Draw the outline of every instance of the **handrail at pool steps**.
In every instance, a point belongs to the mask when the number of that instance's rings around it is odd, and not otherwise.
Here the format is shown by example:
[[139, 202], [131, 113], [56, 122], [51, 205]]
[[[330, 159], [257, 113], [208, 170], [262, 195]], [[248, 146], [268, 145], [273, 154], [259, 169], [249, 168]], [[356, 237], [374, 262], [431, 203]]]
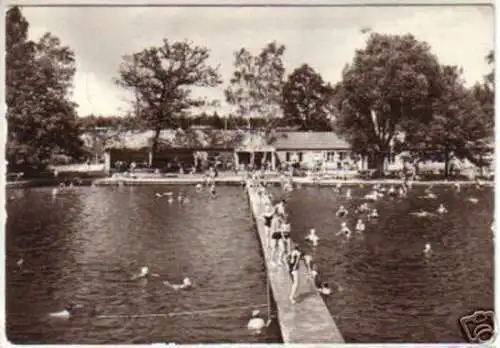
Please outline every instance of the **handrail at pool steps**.
[[269, 281], [277, 311], [277, 315], [284, 343], [300, 344], [313, 343], [344, 343], [344, 340], [324, 301], [310, 280], [303, 268], [299, 268], [299, 278], [298, 299], [297, 303], [292, 304], [289, 298], [289, 294], [291, 286], [291, 279], [286, 269], [279, 267], [271, 267], [270, 263], [271, 257], [271, 252], [269, 248], [263, 221], [260, 217], [263, 211], [261, 200], [255, 188], [251, 187], [250, 181], [247, 181], [247, 190], [250, 206], [261, 245]]

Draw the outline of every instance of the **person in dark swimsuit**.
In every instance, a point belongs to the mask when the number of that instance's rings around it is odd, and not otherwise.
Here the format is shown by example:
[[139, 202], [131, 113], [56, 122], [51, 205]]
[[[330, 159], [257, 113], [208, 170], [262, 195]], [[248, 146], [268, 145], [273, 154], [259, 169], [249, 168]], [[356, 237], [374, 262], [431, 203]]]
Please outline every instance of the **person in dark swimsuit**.
[[271, 244], [271, 237], [272, 225], [275, 213], [275, 211], [271, 205], [272, 204], [266, 204], [263, 216], [264, 222], [264, 226], [269, 247]]
[[296, 245], [295, 247], [287, 257], [289, 273], [292, 281], [291, 289], [289, 299], [294, 304], [296, 303], [295, 298], [298, 287], [299, 281], [299, 266], [300, 262], [304, 255]]

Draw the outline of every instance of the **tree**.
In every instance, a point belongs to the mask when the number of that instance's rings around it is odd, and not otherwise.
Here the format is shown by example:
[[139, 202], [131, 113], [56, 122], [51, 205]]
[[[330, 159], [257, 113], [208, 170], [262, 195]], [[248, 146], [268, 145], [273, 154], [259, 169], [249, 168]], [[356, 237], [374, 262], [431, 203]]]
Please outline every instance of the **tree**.
[[234, 65], [235, 69], [229, 85], [225, 91], [226, 100], [230, 104], [236, 107], [235, 113], [237, 117], [241, 117], [247, 119], [249, 129], [252, 125], [250, 119], [255, 118], [262, 118], [267, 120], [265, 129], [269, 129], [278, 119], [281, 102], [283, 81], [285, 70], [283, 66], [282, 58], [285, 51], [285, 46], [272, 42], [267, 45], [259, 54], [254, 56], [247, 50], [243, 48], [236, 52]]
[[172, 43], [165, 39], [161, 46], [148, 48], [136, 53], [125, 56], [119, 70], [119, 78], [114, 82], [134, 93], [137, 115], [148, 127], [154, 131], [154, 136], [152, 140], [152, 149], [153, 159], [157, 150], [160, 131], [165, 128], [178, 128], [182, 118], [190, 108], [206, 105], [208, 101], [202, 98], [193, 98], [191, 89], [195, 87], [214, 87], [222, 83], [217, 69], [208, 65], [209, 52], [207, 48], [196, 46], [186, 41]]
[[492, 50], [487, 56], [486, 60], [492, 69], [492, 71], [484, 77], [484, 81], [475, 84], [472, 89], [472, 93], [481, 105], [484, 111], [490, 120], [490, 124], [489, 128], [493, 131], [494, 127], [494, 100], [495, 96], [494, 71], [494, 54]]
[[7, 11], [6, 52], [6, 95], [8, 132], [7, 151], [7, 158], [10, 169], [23, 170], [35, 169], [40, 170], [60, 155], [72, 158], [78, 158], [83, 155], [76, 112], [76, 105], [69, 100], [75, 69], [74, 53], [67, 47], [62, 45], [58, 38], [49, 33], [45, 34], [38, 42], [27, 40], [29, 25], [18, 7], [13, 7]]
[[331, 120], [334, 114], [333, 95], [333, 87], [323, 81], [321, 75], [308, 65], [305, 64], [294, 70], [285, 83], [283, 87], [282, 110], [287, 124], [291, 126], [298, 126], [300, 130], [305, 130], [320, 131], [331, 130]]
[[350, 141], [355, 152], [368, 158], [370, 165], [382, 172], [384, 167], [384, 161], [391, 151], [397, 152], [400, 141], [399, 135], [410, 132], [412, 128], [428, 121], [432, 118], [432, 103], [441, 93], [440, 65], [427, 43], [418, 41], [411, 35], [385, 35], [373, 33], [368, 40], [366, 48], [356, 51], [353, 62], [344, 69], [342, 82], [336, 87], [339, 113], [337, 125]]
[[478, 165], [485, 165], [482, 158], [488, 150], [483, 141], [488, 137], [489, 129], [488, 125], [489, 121], [479, 102], [475, 98], [471, 91], [464, 86], [461, 69], [454, 66], [442, 66], [443, 91], [440, 98], [434, 101], [432, 121], [426, 124], [421, 124], [419, 128], [408, 134], [406, 138], [411, 153], [420, 160], [442, 161], [445, 165], [444, 172], [445, 177], [449, 176], [450, 162], [453, 158], [462, 159], [467, 159]]

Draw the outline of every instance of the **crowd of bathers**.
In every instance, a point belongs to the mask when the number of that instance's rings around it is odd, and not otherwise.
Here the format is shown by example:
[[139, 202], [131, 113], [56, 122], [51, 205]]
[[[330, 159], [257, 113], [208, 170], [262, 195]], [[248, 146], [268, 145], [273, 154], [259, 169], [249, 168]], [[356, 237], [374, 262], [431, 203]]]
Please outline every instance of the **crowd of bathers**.
[[[291, 288], [289, 298], [292, 303], [296, 303], [300, 272], [300, 268], [301, 262], [305, 267], [305, 274], [313, 281], [317, 291], [324, 295], [328, 295], [332, 293], [328, 283], [319, 281], [319, 277], [311, 255], [302, 251], [299, 247], [292, 239], [290, 234], [291, 230], [291, 225], [288, 219], [285, 200], [281, 200], [273, 204], [272, 194], [268, 192], [264, 183], [259, 175], [254, 173], [246, 181], [247, 189], [256, 193], [259, 204], [262, 208], [262, 214], [259, 218], [263, 220], [266, 238], [266, 246], [270, 252], [270, 267], [275, 268], [279, 267], [288, 271], [291, 279]], [[282, 181], [282, 188], [286, 190], [289, 184], [288, 180]]]

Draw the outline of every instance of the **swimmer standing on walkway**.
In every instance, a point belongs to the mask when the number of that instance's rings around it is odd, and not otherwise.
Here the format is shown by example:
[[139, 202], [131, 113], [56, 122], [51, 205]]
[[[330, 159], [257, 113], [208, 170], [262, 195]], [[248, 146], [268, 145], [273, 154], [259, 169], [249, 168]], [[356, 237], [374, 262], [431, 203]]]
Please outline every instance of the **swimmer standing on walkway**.
[[299, 265], [303, 255], [299, 248], [295, 246], [293, 251], [287, 257], [289, 272], [292, 282], [289, 299], [294, 305], [296, 302], [296, 295], [299, 283]]

